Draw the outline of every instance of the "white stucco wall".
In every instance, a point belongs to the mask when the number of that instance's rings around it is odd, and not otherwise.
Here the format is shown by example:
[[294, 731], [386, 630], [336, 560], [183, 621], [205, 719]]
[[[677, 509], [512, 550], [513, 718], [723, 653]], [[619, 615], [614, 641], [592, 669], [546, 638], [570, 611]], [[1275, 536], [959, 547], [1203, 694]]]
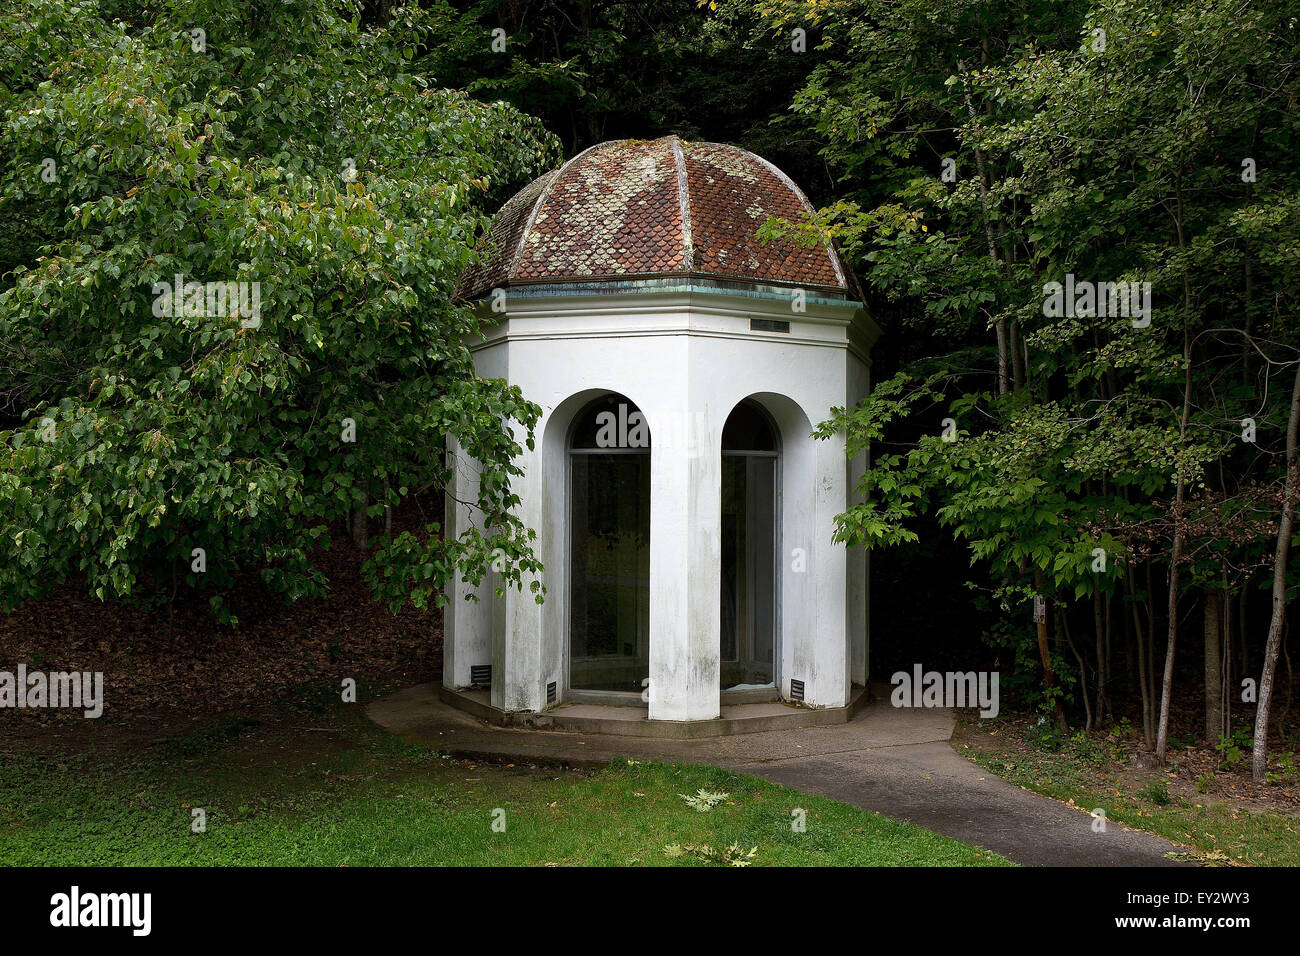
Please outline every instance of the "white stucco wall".
[[[532, 294], [523, 287], [509, 290], [506, 313], [474, 352], [479, 374], [505, 377], [543, 409], [535, 447], [520, 459], [525, 475], [517, 484], [523, 521], [537, 530], [548, 600], [540, 607], [526, 590], [493, 600], [488, 583], [479, 589], [480, 604], [464, 602], [465, 584], [452, 584], [445, 622], [444, 680], [461, 687], [468, 682], [470, 664], [493, 663], [492, 703], [506, 710], [542, 710], [547, 682], [556, 681], [566, 697], [568, 603], [567, 440], [573, 416], [602, 392], [619, 392], [640, 408], [651, 428], [651, 486], [649, 715], [654, 720], [708, 719], [719, 715], [719, 640], [721, 435], [726, 418], [741, 400], [751, 396], [770, 412], [781, 434], [780, 594], [777, 655], [779, 690], [788, 697], [791, 678], [805, 681], [805, 702], [817, 706], [843, 706], [853, 683], [865, 682], [867, 659], [866, 555], [833, 543], [834, 516], [846, 509], [861, 465], [846, 464], [842, 438], [814, 442], [808, 433], [835, 406], [858, 401], [868, 390], [866, 352], [877, 330], [855, 304], [807, 302], [805, 313], [792, 312], [790, 300], [711, 291], [555, 296]], [[456, 496], [464, 500], [472, 492], [474, 468], [459, 464]], [[790, 322], [790, 332], [750, 331], [751, 317]], [[457, 534], [472, 515], [449, 501], [449, 531]]]

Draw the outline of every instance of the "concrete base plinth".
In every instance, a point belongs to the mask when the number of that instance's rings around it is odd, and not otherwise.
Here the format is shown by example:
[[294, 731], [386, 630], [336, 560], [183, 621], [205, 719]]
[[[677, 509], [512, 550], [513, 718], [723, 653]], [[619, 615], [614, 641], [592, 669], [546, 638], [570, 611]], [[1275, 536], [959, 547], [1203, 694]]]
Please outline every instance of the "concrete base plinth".
[[440, 684], [437, 691], [440, 700], [479, 719], [501, 727], [590, 734], [600, 734], [668, 739], [694, 739], [847, 723], [869, 699], [866, 688], [854, 685], [848, 706], [833, 708], [807, 708], [788, 701], [774, 701], [722, 704], [720, 716], [714, 719], [674, 721], [649, 719], [647, 706], [624, 706], [576, 701], [561, 703], [543, 712], [508, 712], [491, 705], [488, 691], [448, 687]]

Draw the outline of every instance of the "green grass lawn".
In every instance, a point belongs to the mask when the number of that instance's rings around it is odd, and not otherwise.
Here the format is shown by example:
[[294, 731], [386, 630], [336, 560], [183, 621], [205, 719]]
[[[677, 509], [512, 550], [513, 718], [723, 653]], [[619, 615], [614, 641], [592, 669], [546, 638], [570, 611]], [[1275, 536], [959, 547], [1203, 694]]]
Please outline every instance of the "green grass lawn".
[[[157, 744], [88, 752], [0, 754], [0, 864], [24, 865], [709, 865], [690, 849], [671, 857], [664, 846], [756, 849], [753, 865], [1010, 865], [998, 856], [911, 825], [740, 774], [710, 768], [617, 761], [599, 772], [473, 764], [441, 756], [429, 748], [407, 745], [372, 726], [354, 708], [263, 722], [247, 721]], [[707, 813], [692, 809], [681, 797], [703, 788], [730, 796]], [[191, 833], [192, 808], [206, 810], [206, 832]], [[791, 826], [793, 809], [806, 810], [806, 833]], [[492, 829], [497, 809], [504, 811], [504, 833]]]

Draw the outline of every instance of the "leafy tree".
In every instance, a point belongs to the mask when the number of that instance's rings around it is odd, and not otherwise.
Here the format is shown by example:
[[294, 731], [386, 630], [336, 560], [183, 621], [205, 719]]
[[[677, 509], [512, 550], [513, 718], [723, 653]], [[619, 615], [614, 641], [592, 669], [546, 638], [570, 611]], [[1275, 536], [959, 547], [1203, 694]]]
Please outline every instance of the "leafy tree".
[[[843, 538], [876, 546], [904, 541], [907, 521], [931, 508], [993, 576], [1004, 595], [1057, 597], [1063, 605], [1059, 628], [1083, 679], [1086, 663], [1068, 635], [1071, 603], [1093, 599], [1099, 687], [1110, 668], [1101, 632], [1115, 594], [1132, 610], [1145, 734], [1158, 760], [1165, 756], [1180, 611], [1189, 578], [1205, 587], [1210, 567], [1273, 565], [1265, 515], [1283, 495], [1289, 384], [1300, 332], [1280, 304], [1295, 300], [1297, 269], [1295, 167], [1296, 5], [1104, 0], [1089, 3], [861, 2], [825, 4], [788, 0], [765, 5], [773, 30], [815, 21], [831, 59], [812, 72], [794, 107], [815, 119], [826, 155], [844, 179], [844, 197], [803, 222], [769, 224], [768, 232], [834, 238], [857, 256], [862, 273], [923, 340], [922, 357], [877, 387], [878, 399], [838, 413], [822, 430], [845, 429], [855, 449], [868, 437], [904, 445], [875, 459], [862, 485], [871, 498], [840, 518]], [[1078, 303], [1068, 311], [1049, 307], [1048, 289], [1068, 279], [1084, 282], [1150, 282], [1151, 321]], [[1037, 635], [1048, 699], [1059, 667], [1042, 624]], [[1156, 687], [1155, 647], [1164, 615], [1164, 675]], [[961, 429], [940, 438], [936, 412], [946, 412]], [[1263, 438], [1246, 444], [1237, 433], [1248, 419]], [[1156, 599], [1154, 565], [1167, 584], [1163, 610]]]
[[535, 567], [527, 531], [512, 513], [512, 460], [539, 414], [513, 386], [477, 377], [463, 340], [477, 321], [452, 295], [483, 225], [482, 197], [500, 183], [518, 183], [555, 162], [558, 144], [536, 122], [511, 108], [432, 86], [409, 69], [421, 49], [438, 42], [438, 20], [414, 7], [396, 10], [386, 27], [362, 29], [356, 5], [320, 0], [256, 3], [196, 0], [118, 10], [119, 19], [78, 0], [26, 0], [0, 21], [0, 104], [4, 106], [2, 233], [25, 228], [32, 240], [5, 250], [17, 260], [0, 294], [0, 393], [7, 426], [0, 436], [0, 601], [8, 607], [76, 577], [101, 597], [173, 594], [180, 585], [209, 588], [213, 609], [228, 619], [223, 594], [240, 570], [259, 571], [267, 588], [292, 600], [318, 593], [327, 583], [313, 560], [330, 524], [360, 510], [373, 517], [448, 478], [442, 443], [449, 437], [486, 466], [477, 502], [485, 530], [449, 541], [436, 525], [380, 539], [366, 566], [375, 594], [394, 605], [424, 606], [454, 572], [477, 581], [494, 553], [508, 557], [507, 580]]

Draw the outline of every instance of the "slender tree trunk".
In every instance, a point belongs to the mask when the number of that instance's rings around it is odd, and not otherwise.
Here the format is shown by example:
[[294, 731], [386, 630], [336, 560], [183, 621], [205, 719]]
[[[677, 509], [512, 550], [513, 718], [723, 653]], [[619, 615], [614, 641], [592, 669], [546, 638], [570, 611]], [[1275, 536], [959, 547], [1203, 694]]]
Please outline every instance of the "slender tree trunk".
[[[983, 151], [979, 146], [974, 149], [976, 161], [985, 235], [989, 257], [995, 262], [1003, 263], [1010, 277], [1010, 269], [998, 252], [989, 205], [989, 193], [986, 166]], [[1008, 371], [1011, 346], [1005, 317], [998, 317], [995, 326], [998, 355], [998, 390], [1000, 395], [1005, 395], [1008, 390]], [[973, 125], [977, 118], [977, 113], [968, 88], [964, 93], [964, 100], [969, 120]], [[959, 59], [958, 69], [965, 72], [965, 62]]]
[[1020, 333], [1018, 321], [1012, 320], [1010, 324], [1010, 343], [1012, 358], [1013, 385], [1016, 391], [1022, 390], [1027, 385], [1027, 351]]
[[1298, 363], [1294, 381], [1286, 441], [1286, 468], [1281, 518], [1275, 547], [1272, 611], [1258, 693], [1252, 766], [1254, 781], [1264, 781], [1267, 761], [1267, 741], [1269, 714], [1276, 665], [1287, 607], [1286, 592], [1286, 575], [1292, 531], [1294, 506], [1300, 480], [1300, 461], [1297, 438], [1300, 427], [1300, 365]]
[[1222, 681], [1220, 689], [1223, 715], [1220, 734], [1230, 735], [1232, 723], [1231, 710], [1233, 697], [1229, 689], [1235, 686], [1233, 652], [1234, 631], [1232, 610], [1234, 603], [1240, 608], [1242, 595], [1234, 595], [1232, 591], [1225, 591]]
[[1009, 353], [1007, 323], [1005, 317], [999, 317], [996, 323], [996, 339], [998, 354], [998, 395], [1005, 395], [1009, 389], [1008, 359]]
[[1149, 673], [1150, 657], [1148, 650], [1149, 638], [1138, 624], [1136, 632], [1136, 638], [1138, 646], [1138, 672], [1142, 713], [1143, 744], [1146, 749], [1151, 750], [1154, 744], [1154, 709], [1151, 691], [1151, 677]]
[[[1144, 631], [1136, 602], [1131, 603], [1132, 620], [1137, 648], [1136, 654], [1142, 714], [1143, 744], [1148, 751], [1152, 748], [1154, 733], [1153, 707], [1151, 697], [1151, 682], [1149, 672], [1150, 656], [1148, 650], [1148, 637]], [[1135, 595], [1135, 577], [1130, 566], [1128, 575], [1130, 594]]]
[[[1167, 645], [1162, 680], [1159, 721], [1156, 746], [1156, 761], [1163, 766], [1166, 760], [1169, 716], [1178, 629], [1178, 610], [1180, 568], [1185, 542], [1183, 511], [1186, 495], [1186, 481], [1183, 462], [1179, 460], [1177, 484], [1173, 510], [1174, 534], [1170, 557], [1167, 634]], [[1184, 401], [1180, 420], [1179, 443], [1180, 452], [1185, 450], [1192, 403], [1191, 344], [1189, 323], [1190, 293], [1186, 277], [1184, 277], [1185, 305], [1183, 326], [1184, 338], [1183, 358], [1184, 364]], [[1184, 244], [1179, 223], [1180, 247]]]
[[1108, 663], [1108, 636], [1106, 632], [1106, 615], [1103, 611], [1103, 597], [1101, 591], [1094, 591], [1093, 610], [1097, 664], [1097, 687], [1095, 713], [1095, 723], [1099, 726], [1105, 722], [1105, 715], [1109, 708], [1106, 695]]
[[1178, 522], [1170, 558], [1167, 634], [1166, 650], [1162, 676], [1159, 717], [1156, 739], [1156, 761], [1163, 765], [1166, 759], [1169, 717], [1178, 627], [1179, 568], [1184, 546], [1184, 535], [1181, 529], [1181, 514], [1185, 485], [1180, 476], [1175, 507], [1175, 521]]
[[1248, 608], [1251, 589], [1252, 577], [1247, 577], [1242, 584], [1238, 599], [1238, 620], [1237, 632], [1239, 656], [1238, 673], [1244, 675], [1250, 672], [1249, 646], [1247, 641], [1248, 629]]
[[367, 534], [368, 530], [365, 499], [363, 498], [361, 504], [350, 513], [349, 535], [352, 546], [359, 549], [364, 549], [367, 544]]
[[1146, 644], [1147, 662], [1148, 698], [1150, 702], [1151, 712], [1149, 716], [1151, 746], [1153, 754], [1156, 736], [1157, 716], [1159, 703], [1156, 688], [1156, 671], [1155, 666], [1157, 619], [1153, 597], [1155, 593], [1151, 566], [1149, 562], [1146, 567], [1146, 598], [1144, 602], [1148, 626], [1147, 631], [1148, 640]]
[[1222, 597], [1217, 588], [1209, 587], [1205, 589], [1204, 624], [1204, 680], [1205, 726], [1206, 740], [1212, 745], [1216, 744], [1222, 732], [1223, 719], [1222, 704], [1222, 674], [1221, 619]]
[[[1036, 622], [1038, 647], [1044, 672], [1044, 685], [1049, 697], [1053, 698], [1056, 720], [1059, 729], [1064, 735], [1069, 729], [1062, 702], [1059, 695], [1053, 693], [1057, 680], [1051, 660], [1048, 636], [1046, 608], [1041, 619]], [[1046, 602], [1044, 575], [1036, 569], [1034, 576], [1036, 589]]]
[[1067, 645], [1075, 658], [1079, 668], [1081, 696], [1085, 709], [1085, 731], [1090, 731], [1095, 727], [1093, 711], [1089, 696], [1085, 661], [1073, 642], [1064, 610], [1057, 608], [1057, 621], [1058, 631], [1063, 634]]
[[[1113, 648], [1114, 608], [1114, 595], [1107, 595], [1105, 606], [1105, 680], [1108, 689], [1112, 680], [1114, 653]], [[1113, 706], [1109, 698], [1109, 690], [1107, 690], [1104, 718], [1108, 722], [1113, 721]]]

